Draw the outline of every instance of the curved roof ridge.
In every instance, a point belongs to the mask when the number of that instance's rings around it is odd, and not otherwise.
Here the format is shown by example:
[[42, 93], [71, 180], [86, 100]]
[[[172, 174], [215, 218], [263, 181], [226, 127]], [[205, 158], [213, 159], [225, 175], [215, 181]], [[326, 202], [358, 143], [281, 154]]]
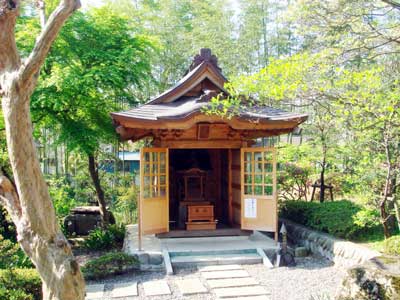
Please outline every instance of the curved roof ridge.
[[228, 93], [224, 87], [224, 85], [227, 80], [217, 67], [208, 61], [204, 61], [195, 67], [181, 79], [171, 88], [167, 90], [155, 98], [145, 104], [152, 104], [167, 103], [172, 102], [182, 96], [200, 83], [207, 78], [209, 80], [222, 91], [225, 93]]

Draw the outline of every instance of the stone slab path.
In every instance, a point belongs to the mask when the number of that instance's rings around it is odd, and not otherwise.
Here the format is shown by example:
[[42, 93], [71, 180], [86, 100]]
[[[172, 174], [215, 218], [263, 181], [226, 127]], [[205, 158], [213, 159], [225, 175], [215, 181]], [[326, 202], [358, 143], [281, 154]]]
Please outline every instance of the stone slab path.
[[[282, 300], [295, 300], [318, 299], [333, 298], [337, 290], [341, 285], [346, 274], [344, 269], [335, 267], [330, 261], [317, 257], [308, 257], [306, 258], [298, 258], [297, 262], [298, 266], [294, 268], [286, 268], [286, 267], [270, 269], [261, 264], [253, 265], [233, 265], [225, 266], [221, 265], [203, 266], [183, 268], [176, 268], [174, 275], [168, 275], [163, 272], [135, 272], [99, 281], [87, 281], [87, 299], [94, 300], [191, 300]], [[254, 296], [239, 296], [231, 297], [226, 294], [222, 295], [220, 291], [219, 295], [226, 298], [217, 298], [216, 290], [221, 289], [248, 287], [255, 287], [258, 286], [264, 287], [266, 294]], [[112, 293], [116, 284], [137, 282], [138, 295], [118, 298], [112, 298]], [[146, 282], [156, 282], [164, 280], [172, 293], [158, 296], [148, 296], [145, 290]], [[247, 270], [249, 277], [208, 279], [204, 278], [204, 272], [225, 271], [234, 271]], [[198, 279], [201, 293], [188, 294], [184, 295], [178, 284], [181, 280]], [[243, 294], [245, 289], [241, 289]]]
[[125, 283], [115, 284], [113, 289], [112, 292], [112, 298], [118, 298], [127, 297], [138, 296], [138, 291], [137, 282], [127, 282], [129, 283]]
[[171, 291], [169, 286], [166, 281], [162, 280], [158, 280], [156, 281], [152, 281], [144, 282], [143, 284], [144, 292], [146, 296], [153, 296], [170, 295]]
[[91, 285], [87, 285], [86, 288], [86, 299], [89, 300], [102, 299], [103, 297], [105, 284], [93, 284]]
[[207, 280], [207, 284], [212, 288], [224, 288], [230, 287], [251, 286], [256, 285], [258, 284], [255, 279], [251, 277], [246, 277], [248, 278], [233, 278], [221, 279]]
[[249, 276], [248, 272], [242, 269], [243, 270], [232, 270], [220, 271], [216, 271], [202, 272], [202, 276], [206, 279], [216, 279], [235, 278], [242, 278], [249, 277]]
[[194, 279], [186, 279], [178, 280], [175, 282], [177, 285], [179, 290], [182, 294], [183, 295], [188, 295], [206, 293], [208, 292], [208, 290], [203, 284], [200, 279], [196, 278], [192, 278]]
[[219, 265], [217, 266], [199, 267], [200, 274], [206, 280], [207, 284], [215, 294], [217, 298], [227, 300], [231, 299], [240, 300], [270, 300], [269, 294], [264, 287], [259, 284], [250, 274], [239, 265]]
[[233, 300], [272, 300], [269, 291], [263, 286], [240, 265], [217, 265], [213, 266], [198, 267], [198, 277], [178, 277], [172, 276], [140, 282], [140, 289], [138, 281], [131, 281], [123, 283], [114, 283], [111, 287], [107, 288], [108, 292], [104, 292], [105, 288], [105, 284], [93, 284], [86, 287], [87, 294], [85, 299], [90, 300], [108, 299], [106, 300], [149, 299], [156, 296], [159, 299], [176, 299], [179, 297], [200, 297], [199, 299], [210, 299]]

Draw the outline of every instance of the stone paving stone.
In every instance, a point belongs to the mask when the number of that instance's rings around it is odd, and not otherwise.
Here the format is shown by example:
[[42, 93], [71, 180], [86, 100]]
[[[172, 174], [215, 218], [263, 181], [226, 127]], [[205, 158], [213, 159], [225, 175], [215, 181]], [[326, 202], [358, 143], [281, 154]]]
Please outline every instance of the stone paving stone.
[[186, 295], [203, 293], [207, 293], [208, 291], [207, 289], [203, 284], [198, 278], [192, 278], [194, 279], [189, 279], [177, 280], [175, 281], [182, 295]]
[[125, 283], [115, 284], [111, 295], [112, 295], [112, 298], [117, 298], [133, 296], [137, 296], [138, 294], [137, 282], [127, 282], [129, 283]]
[[201, 273], [202, 275], [205, 279], [214, 279], [233, 278], [238, 278], [249, 277], [249, 275], [247, 271], [243, 270], [229, 270], [227, 271], [219, 271], [203, 272]]
[[157, 280], [159, 281], [152, 281], [144, 282], [143, 284], [144, 292], [146, 296], [153, 296], [166, 295], [170, 295], [171, 293], [171, 291], [166, 281], [162, 280]]
[[221, 288], [216, 289], [212, 290], [214, 291], [218, 298], [242, 297], [247, 297], [252, 296], [251, 299], [255, 296], [268, 295], [264, 287], [260, 286], [252, 286], [250, 287], [243, 287]]
[[239, 265], [214, 265], [216, 266], [212, 266], [198, 267], [199, 271], [203, 272], [218, 271], [236, 270], [239, 270], [244, 269]]
[[260, 295], [262, 296], [258, 296], [242, 297], [238, 297], [226, 298], [222, 298], [225, 300], [271, 300], [273, 299], [269, 296], [265, 295]]
[[215, 279], [207, 280], [207, 284], [208, 284], [210, 288], [219, 288], [234, 287], [247, 286], [251, 286], [258, 285], [258, 283], [254, 278], [250, 277], [247, 277], [243, 278], [237, 278], [219, 279]]
[[90, 300], [93, 299], [101, 299], [103, 298], [104, 288], [104, 284], [93, 284], [91, 285], [87, 285], [86, 288], [86, 299]]

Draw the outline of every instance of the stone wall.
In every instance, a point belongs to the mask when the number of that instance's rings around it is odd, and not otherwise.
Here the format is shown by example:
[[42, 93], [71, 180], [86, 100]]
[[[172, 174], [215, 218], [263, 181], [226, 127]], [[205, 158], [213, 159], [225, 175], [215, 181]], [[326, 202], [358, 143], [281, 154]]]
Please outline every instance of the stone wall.
[[380, 255], [380, 253], [354, 243], [338, 239], [330, 235], [315, 231], [303, 226], [285, 219], [280, 219], [281, 222], [284, 222], [288, 232], [288, 237], [292, 242], [305, 247], [311, 252], [323, 256], [337, 264], [342, 266], [349, 267], [360, 264]]

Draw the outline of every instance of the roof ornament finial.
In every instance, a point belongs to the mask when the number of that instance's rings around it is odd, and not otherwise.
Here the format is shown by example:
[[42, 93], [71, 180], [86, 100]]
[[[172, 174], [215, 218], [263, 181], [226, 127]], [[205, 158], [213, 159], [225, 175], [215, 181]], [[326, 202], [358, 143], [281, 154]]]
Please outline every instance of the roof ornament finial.
[[216, 56], [212, 54], [211, 49], [207, 48], [202, 48], [201, 50], [200, 48], [200, 53], [195, 56], [191, 65], [190, 66], [189, 71], [191, 71], [203, 62], [208, 62], [215, 66], [220, 72], [221, 70], [221, 69], [218, 65], [218, 60]]

